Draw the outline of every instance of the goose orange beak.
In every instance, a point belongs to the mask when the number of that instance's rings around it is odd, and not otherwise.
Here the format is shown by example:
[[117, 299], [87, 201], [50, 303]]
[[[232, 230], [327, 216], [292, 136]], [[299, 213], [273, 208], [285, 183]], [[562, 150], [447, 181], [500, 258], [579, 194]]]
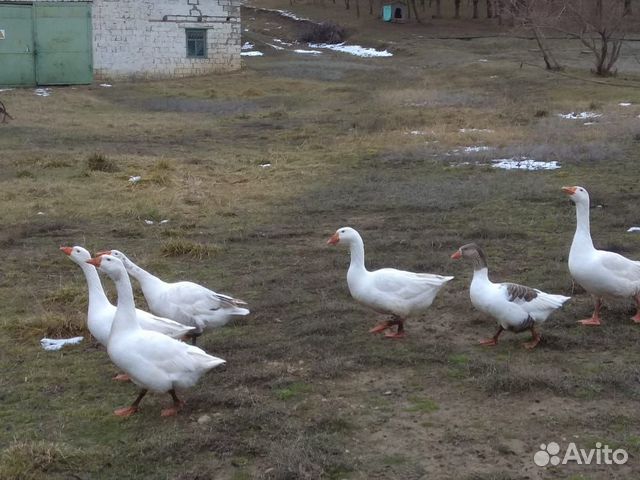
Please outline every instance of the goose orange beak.
[[327, 242], [327, 244], [331, 245], [335, 245], [340, 242], [340, 238], [337, 232], [332, 235], [332, 236]]
[[86, 261], [86, 263], [93, 265], [96, 267], [99, 267], [101, 263], [101, 256], [97, 256]]
[[458, 250], [452, 254], [450, 258], [456, 260], [461, 258], [462, 256], [460, 250]]
[[61, 245], [60, 250], [63, 251], [66, 255], [70, 256], [73, 250], [72, 247], [62, 246]]
[[563, 192], [569, 195], [573, 195], [576, 193], [577, 187], [573, 186], [563, 186], [562, 189]]
[[106, 250], [104, 251], [100, 251], [96, 253], [96, 257], [99, 257], [103, 255], [109, 255], [111, 254], [111, 250]]

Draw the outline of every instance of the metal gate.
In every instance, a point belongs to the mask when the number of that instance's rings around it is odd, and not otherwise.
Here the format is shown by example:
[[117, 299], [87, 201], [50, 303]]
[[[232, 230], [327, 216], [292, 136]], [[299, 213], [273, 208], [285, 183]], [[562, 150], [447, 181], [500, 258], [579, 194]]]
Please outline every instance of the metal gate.
[[92, 79], [91, 3], [75, 2], [34, 2], [29, 5], [21, 5], [0, 3], [0, 85], [29, 85], [82, 84], [91, 83]]

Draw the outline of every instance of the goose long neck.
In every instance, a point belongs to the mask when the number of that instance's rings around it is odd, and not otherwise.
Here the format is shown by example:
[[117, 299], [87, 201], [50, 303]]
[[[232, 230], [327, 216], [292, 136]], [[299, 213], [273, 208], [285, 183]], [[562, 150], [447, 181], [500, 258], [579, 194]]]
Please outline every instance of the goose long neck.
[[126, 269], [129, 274], [138, 280], [143, 291], [147, 296], [147, 292], [151, 290], [156, 286], [160, 284], [164, 284], [164, 282], [150, 273], [135, 264], [127, 259], [124, 263]]
[[117, 333], [129, 330], [135, 330], [140, 328], [136, 316], [135, 303], [131, 283], [129, 277], [124, 270], [118, 278], [114, 278], [118, 297], [117, 302], [117, 308], [112, 327], [111, 334]]
[[580, 202], [576, 204], [576, 229], [572, 245], [573, 246], [592, 249], [594, 248], [590, 232], [589, 203]]
[[100, 309], [110, 304], [109, 300], [106, 296], [100, 280], [99, 275], [95, 267], [84, 262], [80, 264], [86, 279], [88, 288], [88, 296], [89, 310], [95, 308]]
[[470, 256], [474, 270], [474, 273], [483, 270], [488, 271], [488, 266], [485, 254], [482, 250], [478, 249]]
[[351, 257], [349, 270], [360, 271], [366, 271], [364, 259], [365, 254], [364, 247], [364, 243], [361, 237], [358, 237], [350, 243], [350, 257]]

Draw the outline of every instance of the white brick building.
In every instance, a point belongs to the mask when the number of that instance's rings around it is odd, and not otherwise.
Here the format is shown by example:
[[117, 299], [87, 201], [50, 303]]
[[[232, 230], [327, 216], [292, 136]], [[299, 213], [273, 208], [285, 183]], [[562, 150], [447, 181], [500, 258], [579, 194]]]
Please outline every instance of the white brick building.
[[171, 78], [235, 70], [241, 67], [241, 33], [240, 0], [0, 0], [0, 85], [67, 84], [89, 83], [94, 80]]
[[240, 5], [239, 0], [94, 0], [92, 9], [94, 72], [97, 79], [179, 77], [240, 69], [241, 60], [240, 54], [241, 40]]

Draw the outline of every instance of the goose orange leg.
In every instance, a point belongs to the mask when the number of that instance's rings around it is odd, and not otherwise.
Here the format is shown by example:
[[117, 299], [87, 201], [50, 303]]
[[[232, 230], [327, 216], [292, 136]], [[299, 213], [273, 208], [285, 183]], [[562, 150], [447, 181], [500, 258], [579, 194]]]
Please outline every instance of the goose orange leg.
[[131, 379], [127, 374], [123, 373], [119, 374], [118, 374], [113, 377], [112, 378], [113, 381], [126, 382], [130, 381]]
[[178, 412], [182, 409], [185, 403], [178, 398], [174, 389], [173, 389], [168, 392], [171, 395], [174, 402], [172, 406], [168, 408], [161, 411], [161, 416], [163, 417], [176, 416]]
[[632, 317], [630, 318], [636, 323], [640, 323], [640, 293], [639, 293], [634, 297], [636, 304], [637, 310], [636, 314]]
[[373, 328], [369, 330], [369, 333], [375, 333], [373, 334], [381, 333], [394, 325], [394, 321], [385, 321], [380, 323]]
[[498, 330], [494, 336], [492, 338], [479, 341], [480, 345], [487, 346], [493, 346], [497, 345], [498, 341], [498, 338], [500, 335], [504, 330], [504, 329], [501, 325]]
[[539, 343], [541, 339], [541, 336], [536, 332], [534, 327], [531, 327], [532, 339], [530, 342], [523, 343], [523, 347], [529, 350], [534, 349]]
[[139, 394], [135, 401], [133, 402], [131, 406], [127, 407], [120, 408], [115, 410], [114, 412], [115, 416], [128, 417], [134, 414], [138, 411], [138, 406], [143, 397], [145, 396], [148, 390], [146, 389], [142, 389]]
[[602, 298], [594, 296], [595, 304], [594, 311], [591, 318], [578, 321], [581, 324], [587, 326], [597, 326], [601, 325], [600, 312], [601, 307], [602, 303]]
[[405, 337], [404, 326], [404, 320], [396, 316], [392, 322], [392, 324], [398, 325], [397, 326], [397, 331], [395, 332], [388, 332], [385, 334], [385, 338], [389, 338], [396, 339], [403, 338]]

